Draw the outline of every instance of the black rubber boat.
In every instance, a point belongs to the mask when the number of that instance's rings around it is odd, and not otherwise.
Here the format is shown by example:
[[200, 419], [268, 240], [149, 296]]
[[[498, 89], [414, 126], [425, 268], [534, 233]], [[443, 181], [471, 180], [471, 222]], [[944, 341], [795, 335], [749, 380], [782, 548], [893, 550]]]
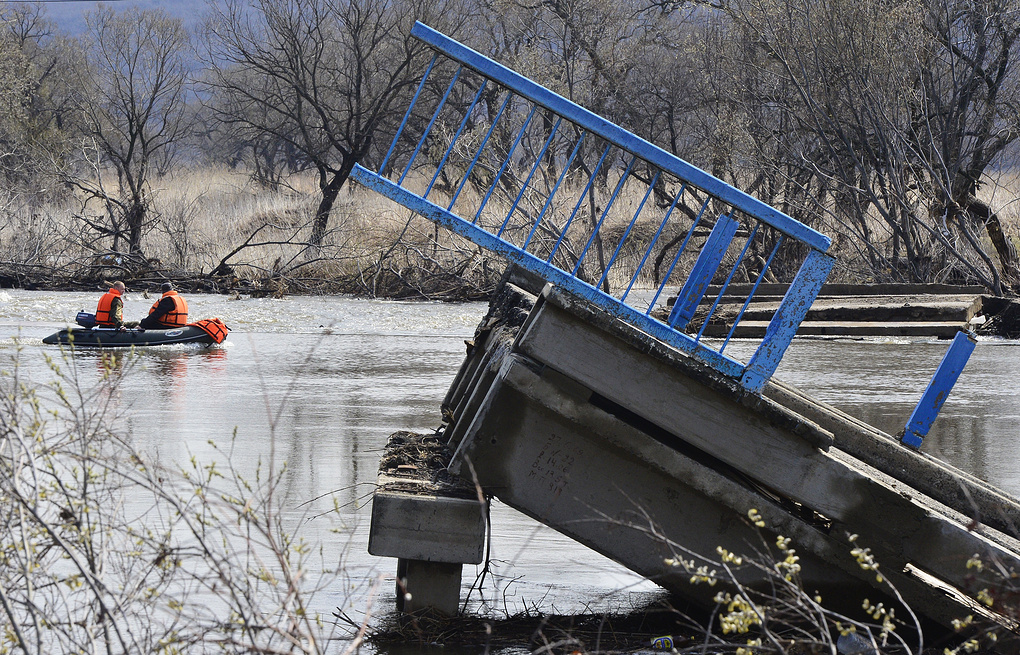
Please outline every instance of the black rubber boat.
[[164, 330], [138, 330], [134, 329], [120, 330], [109, 328], [77, 328], [65, 329], [44, 338], [43, 344], [65, 344], [77, 347], [98, 347], [102, 348], [161, 345], [189, 343], [200, 343], [211, 344], [215, 343], [214, 338], [198, 326], [189, 325], [184, 327]]
[[109, 348], [179, 344], [189, 343], [210, 344], [220, 343], [225, 339], [228, 329], [218, 318], [204, 320], [178, 328], [159, 330], [153, 329], [147, 330], [131, 329], [119, 330], [114, 328], [92, 327], [68, 328], [43, 338], [43, 343], [71, 345], [77, 348], [83, 347], [94, 348]]

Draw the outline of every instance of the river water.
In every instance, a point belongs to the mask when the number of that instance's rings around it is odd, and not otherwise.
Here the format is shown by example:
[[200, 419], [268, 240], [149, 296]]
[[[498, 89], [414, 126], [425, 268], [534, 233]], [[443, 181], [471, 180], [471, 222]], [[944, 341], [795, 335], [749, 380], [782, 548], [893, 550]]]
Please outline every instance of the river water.
[[[136, 444], [167, 462], [220, 457], [208, 442], [234, 442], [234, 465], [250, 471], [272, 456], [288, 463], [283, 508], [301, 516], [338, 504], [339, 535], [311, 520], [301, 527], [307, 540], [321, 541], [344, 556], [344, 580], [315, 599], [314, 606], [328, 615], [337, 606], [357, 620], [378, 583], [377, 613], [392, 608], [395, 561], [367, 554], [371, 492], [385, 439], [396, 430], [429, 431], [440, 425], [439, 405], [464, 356], [466, 344], [486, 309], [483, 303], [442, 304], [375, 301], [338, 297], [232, 298], [214, 295], [189, 295], [191, 319], [219, 316], [233, 330], [224, 345], [211, 348], [184, 346], [141, 349], [117, 399], [117, 409]], [[552, 613], [633, 609], [662, 595], [658, 588], [606, 559], [496, 502], [492, 511], [494, 575], [471, 601], [471, 608], [510, 614], [534, 610]], [[795, 340], [776, 376], [888, 432], [900, 430], [946, 350], [947, 341], [898, 339], [838, 340]], [[1020, 342], [982, 339], [922, 449], [1020, 496], [1020, 375]], [[81, 308], [92, 312], [99, 294], [0, 290], [0, 359], [10, 359], [18, 348], [21, 374], [43, 382], [49, 374], [44, 355], [60, 355], [58, 347], [42, 345], [41, 338], [67, 324]], [[97, 354], [81, 350], [73, 358], [87, 385], [104, 373]], [[125, 318], [140, 319], [153, 300], [128, 292]], [[472, 584], [476, 571], [465, 566], [464, 587]]]

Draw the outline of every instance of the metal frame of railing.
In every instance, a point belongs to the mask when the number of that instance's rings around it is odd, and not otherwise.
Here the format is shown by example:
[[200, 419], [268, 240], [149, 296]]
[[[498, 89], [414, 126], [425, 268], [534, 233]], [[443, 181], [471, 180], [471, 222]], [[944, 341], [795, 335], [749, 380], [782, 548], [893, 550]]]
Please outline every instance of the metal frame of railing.
[[[351, 174], [356, 180], [454, 232], [598, 306], [602, 310], [703, 361], [758, 394], [775, 369], [831, 269], [830, 239], [783, 213], [419, 22], [411, 33], [436, 51], [376, 172], [358, 164]], [[790, 248], [803, 259], [753, 355], [744, 363], [724, 352], [753, 296], [781, 248]], [[731, 318], [725, 339], [707, 339], [705, 333], [730, 283], [740, 271], [748, 274], [748, 251], [758, 252], [754, 283], [739, 312]], [[648, 262], [657, 248], [668, 271], [642, 295], [637, 288], [649, 281]], [[665, 291], [680, 288], [668, 318], [656, 309]], [[709, 282], [724, 280], [716, 298], [705, 298]], [[697, 254], [687, 248], [706, 236]], [[610, 292], [611, 278], [618, 291]]]

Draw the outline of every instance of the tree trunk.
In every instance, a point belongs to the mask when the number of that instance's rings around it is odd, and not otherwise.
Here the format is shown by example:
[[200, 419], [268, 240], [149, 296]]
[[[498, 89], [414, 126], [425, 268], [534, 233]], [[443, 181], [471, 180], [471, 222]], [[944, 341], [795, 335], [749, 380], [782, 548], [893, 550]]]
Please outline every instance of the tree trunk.
[[[553, 184], [557, 176], [556, 155], [552, 147], [545, 153], [546, 165], [546, 174], [549, 181], [547, 184]], [[548, 139], [552, 134], [552, 130], [555, 124], [551, 112], [544, 112], [542, 116], [544, 136]]]
[[[593, 246], [595, 247], [597, 258], [597, 262], [596, 276], [601, 276], [605, 271], [605, 258], [603, 245], [601, 235], [598, 231], [598, 211], [595, 200], [595, 192], [594, 185], [589, 188], [588, 198], [589, 202], [590, 217], [593, 233]], [[603, 290], [606, 294], [610, 294], [610, 286], [607, 274], [602, 282]]]
[[[309, 243], [315, 247], [321, 246], [327, 229], [329, 216], [340, 190], [348, 178], [356, 161], [354, 157], [345, 157], [340, 169], [332, 172], [332, 178], [326, 183], [321, 186], [322, 197], [316, 211]], [[323, 176], [324, 179], [329, 176]]]
[[143, 224], [147, 213], [145, 202], [141, 200], [136, 199], [129, 205], [125, 215], [125, 221], [127, 225], [129, 253], [134, 254], [143, 254], [140, 243], [142, 235]]
[[1009, 289], [1015, 292], [1020, 283], [1020, 262], [1015, 247], [1009, 238], [1004, 233], [998, 215], [986, 204], [973, 196], [968, 196], [961, 204], [964, 211], [965, 211], [984, 225], [989, 238], [995, 249], [1001, 264], [1003, 276]]

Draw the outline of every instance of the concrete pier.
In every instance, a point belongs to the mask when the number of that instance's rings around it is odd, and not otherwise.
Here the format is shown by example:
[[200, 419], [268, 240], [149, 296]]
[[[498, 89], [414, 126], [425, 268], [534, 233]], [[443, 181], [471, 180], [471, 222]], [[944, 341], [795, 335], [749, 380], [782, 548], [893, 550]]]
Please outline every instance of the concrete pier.
[[431, 611], [450, 616], [456, 615], [459, 608], [462, 565], [483, 562], [486, 504], [474, 487], [443, 473], [450, 456], [436, 436], [400, 432], [391, 436], [381, 467], [373, 500], [372, 520], [368, 549], [371, 555], [397, 558], [396, 600], [398, 609], [407, 612]]
[[[449, 471], [475, 478], [478, 488], [686, 598], [709, 605], [718, 588], [690, 583], [698, 567], [720, 568], [717, 548], [746, 554], [782, 536], [791, 538], [798, 552], [803, 589], [820, 594], [827, 607], [858, 614], [862, 597], [896, 605], [889, 582], [914, 611], [944, 626], [965, 615], [989, 611], [978, 602], [966, 561], [976, 554], [1020, 571], [1020, 544], [1011, 536], [1020, 521], [1020, 503], [989, 485], [918, 452], [900, 446], [897, 440], [775, 380], [759, 395], [749, 393], [736, 382], [550, 285], [537, 298], [510, 283], [496, 297], [444, 402], [444, 440], [452, 452]], [[732, 572], [741, 585], [766, 588], [770, 579], [759, 570], [745, 566]], [[882, 581], [849, 554], [857, 546], [868, 548], [881, 567]], [[416, 546], [393, 544], [385, 554], [416, 560]], [[752, 509], [761, 517], [762, 527], [747, 519]]]
[[[460, 194], [485, 144], [462, 174], [444, 166], [447, 158], [419, 157], [421, 136], [402, 122], [378, 171], [354, 165], [351, 178], [530, 273], [510, 277], [497, 295], [444, 402], [441, 440], [449, 452], [430, 478], [409, 490], [390, 480], [393, 466], [383, 466], [373, 519], [372, 552], [398, 557], [407, 584], [425, 587], [403, 597], [448, 611], [457, 570], [478, 544], [472, 512], [421, 485], [449, 472], [472, 480], [480, 514], [487, 498], [494, 497], [678, 593], [711, 606], [718, 589], [699, 583], [719, 570], [732, 591], [754, 586], [767, 595], [792, 576], [830, 607], [861, 615], [861, 600], [901, 606], [946, 626], [963, 616], [994, 613], [966, 567], [975, 554], [1007, 574], [1020, 570], [1020, 549], [1009, 528], [1019, 524], [1020, 504], [992, 488], [919, 454], [902, 455], [895, 440], [771, 379], [795, 334], [950, 336], [974, 323], [987, 305], [972, 289], [958, 302], [909, 300], [862, 303], [872, 309], [870, 321], [825, 298], [825, 283], [835, 263], [827, 236], [419, 22], [410, 33], [437, 53], [421, 79], [449, 76], [452, 91], [463, 69], [485, 80], [522, 121], [518, 141], [527, 136], [535, 112], [571, 127], [541, 135], [542, 147], [506, 151], [498, 171], [539, 169], [548, 153], [574, 151], [586, 164], [592, 225], [558, 214], [554, 197], [562, 185], [523, 185], [512, 204], [489, 203], [490, 194]], [[741, 298], [714, 298], [710, 284], [738, 276], [746, 252], [771, 252]], [[745, 362], [723, 353], [724, 345], [701, 336], [730, 334], [765, 334]], [[429, 94], [414, 94], [406, 114], [460, 115], [461, 109]], [[611, 206], [644, 186], [645, 195], [622, 235]], [[461, 179], [446, 190], [407, 182], [400, 169], [422, 179], [448, 173]], [[425, 130], [432, 141], [452, 152], [461, 133]], [[673, 252], [660, 288], [636, 291], [642, 280], [659, 279], [658, 261]], [[431, 524], [444, 525], [456, 557], [435, 546]], [[728, 552], [759, 555], [758, 567], [726, 558]], [[678, 299], [672, 309], [657, 307], [668, 283]], [[602, 140], [607, 147], [581, 148], [578, 133]], [[781, 275], [788, 283], [779, 290], [758, 285]], [[396, 470], [434, 470], [409, 460]], [[593, 182], [611, 171], [616, 188]], [[781, 273], [769, 268], [773, 261], [785, 261]], [[786, 550], [788, 537], [796, 544], [797, 556]], [[456, 66], [432, 66], [440, 57]]]

